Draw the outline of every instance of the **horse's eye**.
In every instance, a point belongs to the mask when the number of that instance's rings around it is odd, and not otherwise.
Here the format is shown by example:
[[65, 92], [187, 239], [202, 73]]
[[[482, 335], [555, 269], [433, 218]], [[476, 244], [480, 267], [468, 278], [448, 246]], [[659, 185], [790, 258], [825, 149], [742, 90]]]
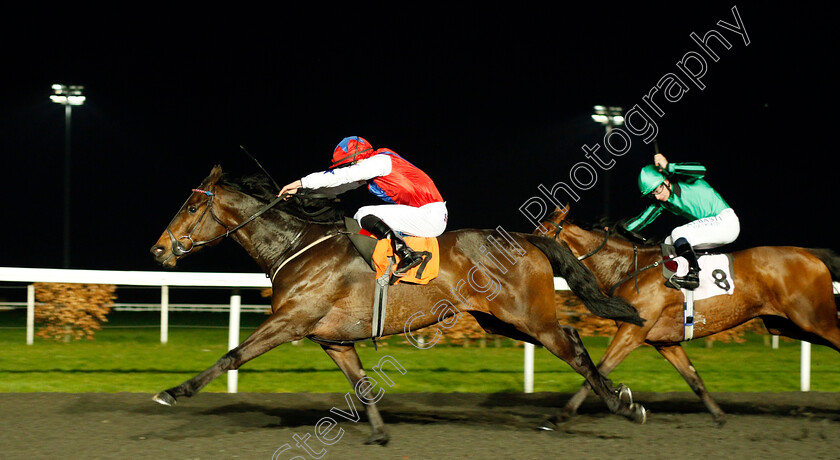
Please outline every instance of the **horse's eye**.
[[192, 214], [193, 214], [197, 212], [197, 207], [193, 205], [188, 207], [188, 212]]

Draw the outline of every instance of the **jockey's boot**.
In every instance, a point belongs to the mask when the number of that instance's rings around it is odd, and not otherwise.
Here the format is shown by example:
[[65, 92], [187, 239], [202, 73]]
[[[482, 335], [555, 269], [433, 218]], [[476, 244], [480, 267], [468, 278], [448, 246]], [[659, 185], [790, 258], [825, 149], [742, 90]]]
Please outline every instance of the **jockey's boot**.
[[682, 288], [689, 290], [693, 290], [699, 287], [699, 272], [700, 270], [696, 254], [689, 242], [684, 238], [678, 238], [674, 244], [674, 248], [677, 255], [686, 259], [689, 265], [688, 273], [684, 276], [680, 277], [675, 277], [675, 282]]
[[360, 224], [362, 228], [366, 230], [379, 239], [389, 238], [391, 240], [393, 252], [400, 259], [394, 272], [394, 276], [401, 276], [418, 265], [423, 261], [423, 257], [411, 249], [397, 232], [392, 229], [379, 218], [372, 215], [367, 215], [360, 219]]

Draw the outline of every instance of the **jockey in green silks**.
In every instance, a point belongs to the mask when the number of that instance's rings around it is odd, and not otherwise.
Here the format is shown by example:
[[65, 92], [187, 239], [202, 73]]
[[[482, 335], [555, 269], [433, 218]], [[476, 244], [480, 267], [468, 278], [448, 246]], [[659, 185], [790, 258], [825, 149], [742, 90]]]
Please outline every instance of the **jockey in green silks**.
[[727, 203], [703, 178], [706, 172], [705, 166], [695, 163], [669, 163], [661, 153], [654, 156], [654, 164], [643, 167], [637, 180], [642, 195], [655, 200], [641, 214], [623, 224], [625, 230], [634, 232], [643, 228], [653, 222], [664, 210], [689, 219], [689, 223], [675, 228], [665, 242], [673, 245], [678, 256], [684, 257], [688, 261], [689, 269], [685, 276], [676, 279], [681, 288], [696, 289], [699, 285], [699, 267], [694, 248], [706, 249], [724, 245], [733, 242], [740, 234], [740, 225], [738, 217]]

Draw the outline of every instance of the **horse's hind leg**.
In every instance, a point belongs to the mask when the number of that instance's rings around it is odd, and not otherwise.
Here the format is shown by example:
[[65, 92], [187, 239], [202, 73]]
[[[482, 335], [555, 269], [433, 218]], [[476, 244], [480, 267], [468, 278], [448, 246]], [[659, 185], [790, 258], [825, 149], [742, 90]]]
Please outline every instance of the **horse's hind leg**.
[[[597, 367], [600, 373], [605, 377], [609, 375], [629, 354], [643, 343], [645, 335], [647, 331], [629, 323], [623, 323], [619, 328], [615, 336], [608, 346]], [[573, 395], [561, 411], [560, 419], [567, 419], [575, 415], [580, 406], [591, 392], [592, 388], [588, 381], [583, 384], [578, 392]]]
[[215, 364], [199, 374], [177, 386], [154, 395], [153, 400], [161, 404], [168, 405], [174, 404], [179, 396], [190, 397], [197, 393], [213, 380], [225, 372], [237, 369], [242, 365], [283, 343], [299, 338], [293, 336], [287, 320], [276, 316], [272, 316], [258, 327], [244, 342], [221, 357]]
[[[639, 404], [628, 401], [629, 392], [625, 393], [613, 389], [610, 381], [601, 374], [593, 363], [576, 330], [572, 327], [564, 325], [558, 325], [553, 332], [540, 333], [537, 338], [548, 350], [566, 362], [577, 372], [583, 376], [595, 392], [607, 405], [611, 412], [624, 416], [639, 423], [644, 423], [646, 419], [645, 409]], [[549, 425], [556, 423], [556, 417], [548, 420]]]
[[714, 400], [707, 391], [701, 378], [692, 364], [687, 354], [680, 344], [665, 346], [656, 346], [656, 350], [674, 366], [695, 393], [703, 402], [712, 415], [718, 426], [723, 426], [727, 420], [724, 412]]
[[[356, 389], [357, 382], [366, 376], [362, 364], [353, 344], [348, 346], [330, 345], [321, 344], [322, 347], [338, 366], [346, 376], [350, 383], [352, 388]], [[385, 427], [384, 422], [375, 404], [373, 402], [364, 404], [371, 428], [371, 434], [365, 444], [373, 444], [386, 445], [390, 439]]]
[[790, 322], [778, 317], [770, 316], [761, 317], [766, 327], [772, 332], [796, 339], [827, 346], [840, 352], [840, 324], [838, 324], [838, 309], [835, 302], [831, 283], [822, 289], [822, 283], [814, 283], [819, 287], [810, 292], [808, 297], [804, 297], [796, 301], [790, 300], [784, 304], [784, 310]]

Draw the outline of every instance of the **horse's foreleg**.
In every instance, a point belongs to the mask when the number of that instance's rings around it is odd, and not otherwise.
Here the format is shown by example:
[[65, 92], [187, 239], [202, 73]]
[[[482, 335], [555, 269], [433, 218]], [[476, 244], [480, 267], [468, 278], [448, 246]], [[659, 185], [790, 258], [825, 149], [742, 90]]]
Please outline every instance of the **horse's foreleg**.
[[216, 378], [225, 372], [237, 369], [243, 364], [281, 344], [295, 339], [288, 330], [286, 321], [278, 317], [272, 316], [257, 328], [254, 333], [238, 346], [221, 357], [215, 364], [199, 374], [177, 386], [156, 394], [153, 398], [156, 402], [166, 405], [173, 405], [180, 396], [190, 397], [197, 393]]
[[[552, 332], [539, 335], [538, 339], [547, 349], [570, 365], [573, 369], [584, 377], [594, 391], [607, 405], [611, 412], [623, 416], [640, 423], [644, 423], [646, 419], [645, 409], [639, 404], [629, 400], [629, 391], [624, 391], [626, 387], [615, 390], [609, 380], [600, 373], [591, 359], [576, 330], [570, 326], [560, 325]], [[558, 421], [555, 417], [548, 421], [549, 425], [544, 427], [549, 428]]]
[[679, 344], [666, 346], [656, 346], [657, 351], [676, 368], [694, 392], [703, 402], [712, 415], [719, 427], [725, 424], [725, 414], [719, 406], [708, 393], [701, 378], [692, 364], [684, 349]]
[[[358, 355], [353, 345], [343, 346], [321, 344], [322, 347], [338, 366], [349, 380], [351, 387], [355, 390], [358, 381], [365, 377], [365, 373]], [[374, 402], [364, 403], [371, 428], [371, 434], [365, 444], [378, 444], [383, 445], [387, 444], [389, 440], [389, 436], [385, 428], [384, 422], [375, 404]]]
[[[632, 351], [643, 343], [645, 332], [637, 326], [628, 323], [624, 323], [619, 328], [615, 336], [607, 348], [598, 365], [599, 372], [605, 377], [609, 375], [628, 355]], [[575, 415], [580, 406], [593, 389], [587, 380], [582, 386], [578, 392], [573, 395], [562, 410], [560, 416], [561, 419], [566, 419]]]

